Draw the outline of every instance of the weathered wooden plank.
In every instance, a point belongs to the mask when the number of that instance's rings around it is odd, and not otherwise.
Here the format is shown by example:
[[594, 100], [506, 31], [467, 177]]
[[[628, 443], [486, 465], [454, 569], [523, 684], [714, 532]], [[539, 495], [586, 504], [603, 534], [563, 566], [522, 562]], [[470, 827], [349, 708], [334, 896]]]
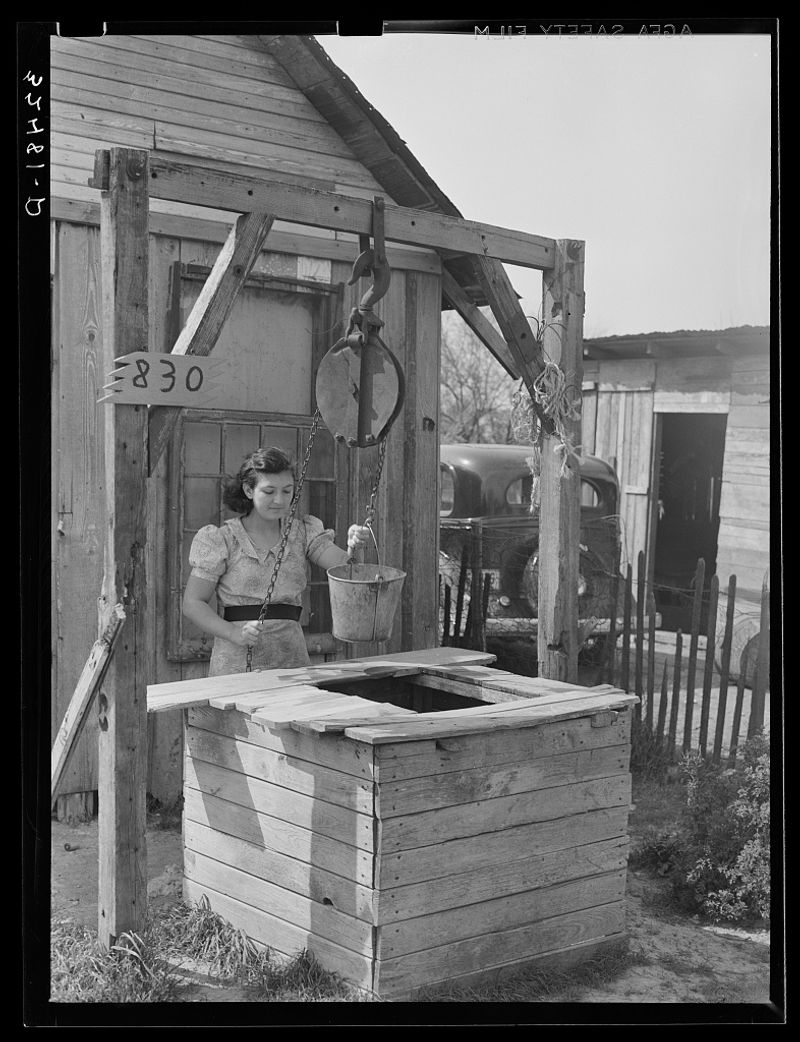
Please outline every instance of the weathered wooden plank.
[[616, 720], [604, 728], [591, 727], [591, 717], [573, 719], [567, 728], [558, 722], [531, 728], [490, 733], [455, 736], [439, 742], [430, 741], [378, 745], [374, 747], [376, 758], [375, 773], [381, 784], [413, 778], [438, 777], [452, 772], [494, 766], [570, 752], [627, 744], [629, 740], [630, 713], [619, 713]]
[[730, 357], [720, 356], [702, 356], [693, 358], [658, 359], [657, 365], [655, 390], [657, 395], [672, 392], [707, 392], [711, 391], [728, 392], [732, 365]]
[[[284, 222], [276, 222], [270, 235], [270, 252], [337, 260], [352, 265], [358, 253], [357, 239], [333, 238], [334, 233], [320, 230], [315, 234], [304, 234]], [[149, 228], [153, 234], [180, 237], [184, 239], [224, 243], [230, 231], [230, 221], [216, 221], [209, 218], [193, 217], [166, 212], [158, 209], [159, 201], [154, 199]], [[73, 223], [93, 225], [99, 224], [99, 207], [95, 201], [56, 196], [51, 199], [51, 217]], [[387, 258], [393, 271], [400, 269], [418, 270], [437, 274], [442, 268], [437, 253], [417, 249], [388, 247]], [[94, 194], [91, 189], [87, 189], [87, 194]]]
[[184, 785], [218, 797], [247, 809], [274, 817], [364, 850], [373, 850], [373, 823], [371, 815], [360, 814], [327, 802], [318, 797], [310, 797], [235, 771], [187, 756], [184, 768]]
[[705, 582], [705, 560], [701, 557], [697, 563], [694, 581], [694, 591], [689, 655], [686, 686], [687, 696], [683, 740], [683, 753], [689, 752], [692, 740], [693, 712], [695, 693], [695, 684], [700, 628], [700, 620]]
[[195, 822], [210, 829], [216, 834], [238, 838], [263, 850], [265, 864], [270, 864], [273, 855], [280, 856], [316, 871], [324, 870], [355, 885], [371, 888], [373, 879], [373, 853], [293, 823], [231, 802], [215, 795], [187, 786], [184, 790], [184, 819], [186, 823]]
[[732, 426], [740, 429], [759, 428], [766, 430], [771, 430], [772, 414], [769, 404], [743, 404], [730, 407], [728, 423]]
[[518, 706], [515, 702], [477, 708], [475, 716], [472, 709], [449, 711], [445, 713], [418, 714], [416, 718], [400, 724], [347, 728], [344, 734], [357, 740], [377, 744], [389, 742], [416, 741], [433, 738], [446, 738], [460, 734], [539, 726], [555, 720], [570, 720], [577, 717], [601, 713], [607, 710], [625, 710], [636, 703], [636, 696], [620, 694], [583, 699], [575, 698], [551, 705]]
[[271, 732], [254, 722], [249, 715], [231, 711], [222, 711], [211, 708], [198, 707], [188, 709], [187, 722], [191, 726], [245, 741], [275, 752], [335, 769], [359, 778], [371, 779], [373, 775], [373, 747], [334, 736], [327, 736], [324, 742], [293, 731], [285, 732]]
[[628, 769], [630, 754], [628, 744], [560, 754], [535, 760], [445, 773], [441, 776], [425, 777], [388, 782], [381, 779], [376, 791], [375, 814], [382, 819], [521, 793], [592, 779], [616, 776]]
[[[248, 119], [271, 114], [280, 119], [302, 120], [311, 129], [324, 129], [325, 119], [295, 90], [287, 90], [267, 79], [261, 79], [261, 70], [246, 76], [242, 67], [206, 54], [199, 61], [178, 48], [154, 54], [146, 42], [138, 38], [136, 50], [125, 49], [127, 38], [115, 36], [93, 41], [61, 38], [53, 41], [51, 60], [62, 67], [85, 73], [91, 68], [107, 71], [108, 66], [116, 67], [114, 77], [124, 81], [127, 77], [141, 72], [163, 76], [167, 70], [175, 82], [174, 92], [185, 95], [195, 92], [194, 96], [235, 105], [239, 99], [240, 109], [248, 110], [244, 116]], [[190, 68], [180, 57], [189, 57]]]
[[236, 739], [189, 727], [186, 732], [186, 750], [191, 757], [254, 777], [260, 780], [364, 814], [371, 814], [373, 806], [373, 786], [371, 781], [357, 779], [352, 775], [295, 758]]
[[331, 906], [312, 900], [262, 878], [254, 876], [234, 866], [185, 848], [184, 853], [184, 872], [186, 877], [201, 885], [209, 887], [253, 907], [269, 913], [303, 930], [336, 943], [359, 954], [370, 955], [372, 950], [372, 928], [371, 924], [340, 912]]
[[[105, 522], [103, 410], [95, 403], [103, 380], [104, 364], [100, 249], [100, 236], [96, 230], [58, 223], [56, 227], [54, 268], [59, 272], [53, 287], [52, 457], [53, 657], [53, 694], [51, 700], [51, 741], [55, 738], [85, 664], [87, 653], [98, 636], [97, 607], [93, 596], [87, 597], [86, 590], [100, 591], [103, 575], [103, 536]], [[97, 789], [97, 719], [90, 713], [64, 775], [61, 790], [65, 792], [85, 792]]]
[[627, 834], [628, 806], [619, 806], [588, 811], [544, 821], [528, 823], [497, 831], [435, 843], [422, 847], [392, 852], [380, 851], [375, 870], [375, 888], [385, 893], [400, 885], [404, 887], [437, 880], [440, 890], [461, 874], [476, 878], [482, 874], [486, 876], [520, 858], [540, 858], [538, 872], [545, 885], [567, 878], [570, 869], [564, 858], [546, 859], [551, 855], [580, 846], [593, 847], [606, 841], [623, 841]]
[[702, 690], [701, 715], [698, 742], [698, 747], [702, 755], [706, 756], [706, 748], [711, 701], [714, 665], [714, 655], [711, 650], [714, 646], [716, 635], [716, 624], [719, 589], [719, 577], [715, 574], [710, 579], [706, 640], [706, 651]]
[[382, 852], [405, 850], [468, 836], [474, 836], [536, 821], [546, 821], [592, 810], [630, 805], [630, 775], [626, 775], [559, 786], [543, 790], [539, 793], [524, 793], [506, 797], [499, 797], [476, 804], [462, 805], [387, 819], [380, 824], [380, 847]]
[[672, 756], [675, 751], [680, 699], [682, 660], [682, 650], [683, 638], [680, 628], [676, 633], [674, 658], [673, 663], [673, 678], [672, 697], [670, 709], [668, 745]]
[[403, 568], [407, 572], [401, 596], [402, 647], [408, 651], [415, 648], [434, 649], [438, 642], [438, 585], [439, 509], [438, 479], [439, 457], [439, 434], [440, 320], [441, 287], [439, 278], [409, 272], [406, 276], [405, 351], [405, 400], [402, 415], [404, 442], [403, 476], [405, 490], [402, 524]]
[[[283, 70], [263, 52], [259, 53], [254, 49], [245, 56], [228, 48], [210, 47], [189, 36], [152, 37], [115, 35], [86, 41], [100, 60], [104, 54], [112, 54], [129, 52], [129, 61], [138, 63], [140, 55], [148, 55], [158, 60], [161, 68], [170, 67], [190, 81], [198, 69], [206, 68], [224, 74], [239, 88], [255, 91], [259, 85], [264, 87], [266, 93], [288, 101], [300, 102], [293, 111], [300, 115], [313, 107], [306, 103], [298, 89], [291, 83]], [[61, 43], [56, 39], [54, 46]]]
[[[375, 705], [356, 696], [342, 695], [334, 696], [299, 707], [288, 705], [284, 707], [264, 707], [253, 712], [254, 719], [273, 730], [286, 729], [296, 720], [314, 720], [323, 719], [330, 714], [340, 718], [351, 712], [357, 719], [364, 719], [364, 706]], [[370, 718], [376, 718], [378, 714], [371, 714]]]
[[51, 801], [55, 799], [71, 754], [81, 734], [83, 724], [107, 669], [117, 638], [126, 618], [122, 607], [119, 603], [113, 608], [111, 620], [100, 638], [95, 642], [53, 744], [51, 754]]
[[[605, 859], [598, 851], [599, 861], [596, 869], [584, 859], [583, 864], [593, 874], [576, 879], [572, 877], [572, 868], [569, 863], [569, 852], [565, 852], [564, 867], [566, 875], [556, 884], [522, 892], [504, 893], [502, 886], [496, 896], [431, 912], [421, 912], [415, 917], [407, 916], [401, 907], [384, 908], [384, 895], [380, 894], [380, 906], [377, 957], [381, 961], [427, 950], [434, 938], [437, 946], [495, 933], [548, 919], [561, 914], [623, 900], [625, 892], [625, 854]], [[614, 863], [616, 870], [603, 871], [601, 865]], [[486, 880], [485, 893], [493, 894], [491, 884]], [[513, 862], [513, 866], [517, 871], [523, 862]]]
[[[326, 692], [306, 684], [290, 684], [244, 695], [233, 695], [233, 707], [236, 711], [251, 714], [263, 707], [294, 706], [298, 707], [314, 703], [322, 708], [332, 696]], [[227, 697], [210, 702], [213, 708], [226, 709], [231, 708]]]
[[[144, 553], [147, 492], [147, 415], [141, 406], [121, 406], [105, 410], [105, 469], [106, 519], [105, 570], [100, 612], [102, 626], [118, 602], [129, 617], [124, 641], [120, 642], [109, 665], [107, 690], [99, 699], [100, 716], [98, 789], [102, 794], [99, 811], [98, 932], [101, 945], [108, 949], [126, 931], [140, 929], [146, 910], [146, 839], [147, 715], [145, 689], [151, 671], [146, 629], [148, 588]], [[148, 344], [148, 153], [120, 148], [110, 150], [108, 183], [101, 195], [101, 247], [103, 298], [104, 358], [106, 365], [119, 355]]]
[[174, 66], [162, 66], [154, 71], [103, 62], [93, 63], [91, 76], [87, 76], [78, 63], [56, 55], [51, 67], [53, 95], [60, 100], [60, 110], [86, 109], [90, 113], [113, 106], [115, 111], [149, 118], [151, 129], [153, 119], [188, 127], [212, 130], [232, 138], [250, 139], [348, 160], [348, 166], [357, 164], [352, 151], [328, 124], [311, 121], [301, 122], [291, 117], [253, 108], [245, 109], [235, 103], [236, 92], [225, 88], [210, 88], [199, 80], [182, 79], [174, 75]]
[[331, 717], [316, 718], [305, 720], [292, 720], [290, 726], [292, 730], [311, 735], [323, 735], [342, 734], [346, 728], [355, 726], [368, 725], [377, 719], [386, 722], [398, 722], [415, 715], [414, 710], [393, 706], [389, 703], [369, 703], [370, 709], [362, 713], [355, 707], [349, 715], [340, 715], [334, 712]]
[[507, 980], [512, 987], [519, 976], [531, 973], [565, 973], [593, 958], [602, 958], [605, 953], [613, 953], [626, 944], [626, 936], [622, 931], [597, 939], [549, 951], [545, 954], [525, 957], [505, 963], [432, 982], [424, 986], [405, 989], [401, 985], [394, 989], [385, 985], [381, 987], [381, 997], [396, 1001], [406, 1000], [415, 1001], [435, 1000], [442, 994], [449, 1000], [460, 994], [468, 1001], [474, 993], [475, 988], [497, 988]]
[[653, 389], [656, 376], [656, 362], [651, 359], [628, 359], [623, 361], [619, 360], [600, 360], [594, 364], [598, 367], [596, 379], [599, 391], [649, 391]]
[[724, 732], [731, 661], [731, 655], [736, 599], [737, 579], [736, 575], [731, 575], [728, 584], [724, 632], [721, 653], [720, 676], [715, 735], [712, 756], [713, 762], [720, 763]]
[[765, 571], [762, 583], [758, 647], [758, 651], [748, 727], [748, 739], [763, 729], [764, 724], [766, 693], [769, 687], [770, 667], [770, 586], [769, 571]]
[[[266, 880], [316, 903], [322, 904], [346, 915], [369, 923], [373, 923], [373, 887], [355, 883], [351, 879], [337, 875], [323, 867], [287, 856], [261, 844], [255, 844], [210, 828], [195, 821], [186, 820], [183, 829], [184, 846], [190, 850], [234, 867], [255, 877]], [[277, 914], [277, 906], [270, 906], [269, 910]]]
[[519, 379], [519, 369], [503, 337], [480, 310], [476, 307], [450, 272], [444, 267], [442, 273], [442, 293], [475, 334], [513, 378]]
[[437, 981], [521, 959], [622, 932], [624, 925], [625, 911], [623, 902], [614, 902], [605, 905], [568, 913], [535, 923], [440, 946], [393, 959], [378, 962], [376, 966], [376, 986], [381, 994], [425, 986]]
[[353, 952], [312, 932], [301, 929], [277, 917], [188, 878], [184, 882], [183, 893], [185, 902], [198, 903], [202, 897], [206, 898], [211, 909], [236, 928], [242, 930], [255, 940], [284, 955], [294, 956], [307, 949], [319, 964], [331, 972], [339, 974], [363, 988], [370, 988], [372, 984], [372, 961], [370, 957]]
[[[272, 212], [285, 220], [359, 234], [371, 234], [372, 207], [369, 201], [336, 194], [311, 191], [291, 185], [266, 184], [261, 178], [205, 170], [182, 163], [153, 160], [151, 167], [151, 193], [154, 197], [242, 213], [254, 209]], [[399, 207], [386, 203], [384, 220], [386, 240], [414, 245], [458, 250], [528, 267], [545, 268], [552, 264], [553, 240], [530, 234], [407, 207]]]

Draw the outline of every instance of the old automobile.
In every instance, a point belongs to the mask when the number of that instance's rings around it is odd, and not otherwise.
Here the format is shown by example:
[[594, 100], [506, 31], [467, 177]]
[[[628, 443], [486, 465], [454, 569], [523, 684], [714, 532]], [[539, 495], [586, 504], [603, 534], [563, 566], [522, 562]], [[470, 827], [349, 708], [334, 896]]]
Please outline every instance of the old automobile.
[[[474, 580], [480, 575], [482, 593], [486, 587], [486, 633], [531, 632], [538, 612], [539, 511], [531, 502], [533, 479], [529, 463], [531, 447], [502, 444], [451, 444], [440, 446], [440, 575], [451, 588], [451, 605], [454, 614], [459, 580], [468, 602]], [[581, 457], [579, 470], [581, 513], [578, 591], [579, 619], [607, 619], [610, 615], [614, 584], [620, 565], [620, 530], [618, 512], [618, 482], [613, 467], [602, 459], [589, 455]]]

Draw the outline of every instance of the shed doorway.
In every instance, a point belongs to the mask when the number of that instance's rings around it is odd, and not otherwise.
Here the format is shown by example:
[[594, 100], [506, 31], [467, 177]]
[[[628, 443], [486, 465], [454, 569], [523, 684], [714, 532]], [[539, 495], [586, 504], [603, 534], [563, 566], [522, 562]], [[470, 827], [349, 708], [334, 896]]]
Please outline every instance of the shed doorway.
[[658, 413], [656, 417], [656, 443], [659, 449], [656, 488], [653, 584], [657, 609], [662, 617], [662, 628], [667, 630], [688, 629], [691, 624], [693, 581], [698, 558], [705, 559], [705, 580], [707, 585], [716, 570], [717, 546], [725, 435], [727, 415], [720, 413]]

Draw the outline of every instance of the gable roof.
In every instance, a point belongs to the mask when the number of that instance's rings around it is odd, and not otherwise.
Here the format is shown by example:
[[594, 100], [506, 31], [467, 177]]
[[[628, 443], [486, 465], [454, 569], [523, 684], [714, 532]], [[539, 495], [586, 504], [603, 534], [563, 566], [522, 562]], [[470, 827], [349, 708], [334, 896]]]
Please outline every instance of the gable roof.
[[[294, 35], [257, 36], [262, 46], [281, 66], [308, 99], [348, 145], [356, 156], [397, 204], [458, 217], [464, 216], [414, 156], [406, 143], [383, 116], [368, 102], [351, 79], [332, 60], [314, 37]], [[443, 264], [478, 307], [488, 303], [477, 283], [468, 259], [448, 258]]]

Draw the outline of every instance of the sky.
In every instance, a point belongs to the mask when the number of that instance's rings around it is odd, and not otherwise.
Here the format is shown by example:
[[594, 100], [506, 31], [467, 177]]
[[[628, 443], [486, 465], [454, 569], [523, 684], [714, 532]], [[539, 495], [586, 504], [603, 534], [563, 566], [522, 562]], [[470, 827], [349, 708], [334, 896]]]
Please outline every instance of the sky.
[[[771, 125], [770, 120], [771, 61], [769, 36], [749, 35], [661, 37], [490, 37], [467, 35], [404, 33], [370, 37], [317, 37], [330, 56], [397, 131], [419, 161], [466, 218], [555, 238], [574, 238], [586, 241], [586, 337], [769, 323]], [[506, 266], [527, 314], [537, 316], [541, 308], [541, 276], [531, 269]]]

